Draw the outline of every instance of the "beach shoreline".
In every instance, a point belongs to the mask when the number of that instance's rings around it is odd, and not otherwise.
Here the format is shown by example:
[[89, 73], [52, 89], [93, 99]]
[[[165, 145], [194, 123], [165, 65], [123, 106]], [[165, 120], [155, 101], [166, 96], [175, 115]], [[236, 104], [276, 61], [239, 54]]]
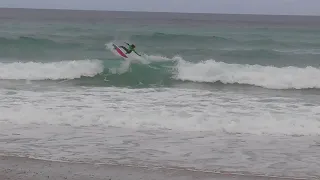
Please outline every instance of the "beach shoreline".
[[15, 180], [19, 179], [24, 180], [41, 180], [45, 179], [52, 180], [62, 180], [66, 179], [73, 180], [86, 180], [90, 179], [97, 180], [115, 180], [131, 180], [135, 179], [140, 180], [189, 180], [193, 179], [204, 180], [214, 179], [219, 180], [251, 180], [255, 179], [260, 180], [288, 180], [292, 179], [299, 180], [305, 178], [279, 177], [273, 177], [250, 175], [240, 175], [233, 174], [193, 171], [177, 169], [165, 169], [163, 168], [153, 169], [137, 167], [131, 167], [119, 165], [109, 165], [103, 164], [97, 165], [82, 163], [77, 163], [63, 162], [40, 160], [21, 157], [16, 157], [0, 156], [0, 179], [5, 180]]

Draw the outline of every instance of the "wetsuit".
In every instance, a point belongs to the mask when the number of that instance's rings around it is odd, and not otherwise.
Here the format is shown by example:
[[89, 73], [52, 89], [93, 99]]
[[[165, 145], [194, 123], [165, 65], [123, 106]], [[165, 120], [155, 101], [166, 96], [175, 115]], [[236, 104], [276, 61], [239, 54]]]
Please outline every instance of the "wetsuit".
[[134, 46], [127, 43], [126, 44], [130, 47], [127, 48], [123, 46], [119, 46], [122, 48], [126, 51], [126, 54], [130, 54], [132, 51], [136, 53], [136, 54], [140, 56], [135, 50], [135, 47]]

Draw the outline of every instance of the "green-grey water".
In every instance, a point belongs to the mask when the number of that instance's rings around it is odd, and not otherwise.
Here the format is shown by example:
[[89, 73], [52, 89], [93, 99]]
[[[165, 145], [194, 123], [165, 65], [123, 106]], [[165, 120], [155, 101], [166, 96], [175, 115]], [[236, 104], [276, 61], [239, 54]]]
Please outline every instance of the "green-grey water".
[[[320, 75], [319, 63], [320, 57], [320, 18], [308, 16], [275, 16], [161, 13], [48, 10], [0, 9], [0, 106], [1, 152], [6, 155], [24, 156], [51, 160], [84, 161], [88, 163], [115, 163], [124, 165], [174, 167], [190, 169], [198, 171], [217, 171], [235, 173], [244, 173], [254, 177], [258, 174], [269, 176], [277, 176], [311, 178], [319, 176], [319, 155], [320, 105], [319, 101]], [[114, 53], [111, 44], [124, 45], [125, 42], [135, 43], [141, 57], [131, 54], [127, 60]]]

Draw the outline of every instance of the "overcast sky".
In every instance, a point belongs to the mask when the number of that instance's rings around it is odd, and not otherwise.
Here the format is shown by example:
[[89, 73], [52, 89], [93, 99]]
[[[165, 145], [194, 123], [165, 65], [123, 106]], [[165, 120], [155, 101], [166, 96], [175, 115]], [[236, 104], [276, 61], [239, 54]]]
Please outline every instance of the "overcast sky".
[[177, 12], [193, 12], [216, 13], [223, 13], [268, 14], [287, 14], [302, 15], [300, 14], [309, 15], [320, 15], [320, 0], [0, 0], [0, 7], [9, 7], [18, 8], [16, 7], [31, 8], [78, 9], [112, 10], [148, 11]]

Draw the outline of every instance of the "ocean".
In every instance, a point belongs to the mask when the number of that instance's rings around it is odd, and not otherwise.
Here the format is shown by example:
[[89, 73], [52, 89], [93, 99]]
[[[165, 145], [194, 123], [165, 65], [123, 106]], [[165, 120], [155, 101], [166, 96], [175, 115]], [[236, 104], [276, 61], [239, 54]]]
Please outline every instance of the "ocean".
[[[206, 172], [241, 174], [254, 177], [263, 176], [269, 177], [273, 176], [310, 179], [320, 177], [320, 16], [288, 16], [164, 13], [50, 10], [0, 9], [0, 155], [74, 163], [102, 164], [169, 169], [175, 168], [199, 173]], [[132, 55], [126, 60], [114, 54], [110, 44], [124, 45], [124, 41], [134, 43], [141, 57]]]

